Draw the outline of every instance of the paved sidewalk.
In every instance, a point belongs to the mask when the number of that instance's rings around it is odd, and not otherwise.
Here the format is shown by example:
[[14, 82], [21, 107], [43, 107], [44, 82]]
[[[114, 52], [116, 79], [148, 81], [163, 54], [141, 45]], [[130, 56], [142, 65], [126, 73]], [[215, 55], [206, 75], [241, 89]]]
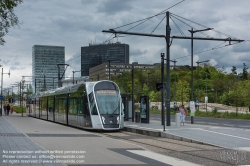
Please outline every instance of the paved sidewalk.
[[145, 123], [137, 123], [129, 121], [125, 121], [125, 126], [127, 131], [131, 131], [137, 133], [155, 136], [159, 136], [164, 137], [191, 142], [206, 144], [232, 149], [239, 150], [244, 150], [250, 152], [250, 129], [243, 129], [226, 127], [212, 126], [205, 125], [189, 124], [186, 123], [184, 126], [176, 126], [175, 122], [171, 122], [171, 126], [165, 126], [165, 131], [163, 131], [163, 127], [160, 121], [155, 121], [151, 120], [149, 124]]
[[[133, 165], [140, 166], [149, 166], [153, 165], [158, 166], [177, 166], [181, 165], [190, 166], [197, 166], [197, 164], [167, 156], [152, 152], [139, 146], [126, 142], [102, 136], [98, 132], [94, 133], [77, 129], [63, 125], [49, 122], [30, 117], [22, 117], [16, 114], [11, 114], [13, 115], [0, 117], [0, 133], [1, 131], [0, 140], [0, 166], [11, 166], [14, 159], [20, 163], [12, 164], [15, 166], [33, 166], [42, 165], [47, 166], [62, 165], [60, 164], [45, 164], [44, 161], [56, 161], [52, 158], [39, 158], [39, 156], [45, 157], [48, 156], [48, 152], [52, 153], [59, 156], [58, 160], [68, 159], [70, 157], [82, 157], [80, 158], [74, 159], [74, 161], [84, 161], [84, 163], [68, 163], [63, 165], [75, 166], [78, 165], [93, 165], [98, 166], [103, 165], [118, 166], [116, 165], [123, 166]], [[28, 160], [26, 161], [36, 160], [41, 163], [20, 164], [21, 160]], [[5, 163], [5, 156], [13, 156], [13, 159], [8, 159], [7, 163]], [[34, 153], [40, 150], [39, 154]], [[37, 156], [33, 160], [32, 156]], [[17, 154], [10, 154], [15, 153]]]
[[[49, 164], [43, 163], [48, 160], [56, 163], [56, 161], [52, 159], [47, 159], [39, 158], [39, 156], [45, 155], [49, 155], [46, 150], [34, 142], [30, 139], [25, 134], [21, 132], [4, 118], [0, 116], [0, 158], [3, 160], [0, 160], [0, 165], [3, 166], [10, 166], [8, 165], [17, 166], [29, 166], [33, 165], [38, 166], [62, 166], [62, 164], [55, 163], [53, 164], [51, 163]], [[19, 159], [17, 158], [20, 157]]]

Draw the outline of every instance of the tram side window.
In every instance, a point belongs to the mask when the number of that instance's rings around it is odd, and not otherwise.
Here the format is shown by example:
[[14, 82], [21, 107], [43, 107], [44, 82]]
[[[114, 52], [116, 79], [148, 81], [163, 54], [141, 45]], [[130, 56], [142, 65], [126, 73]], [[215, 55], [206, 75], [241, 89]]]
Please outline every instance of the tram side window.
[[94, 115], [98, 115], [98, 114], [95, 102], [93, 94], [93, 93], [92, 91], [89, 95], [90, 106], [91, 114]]

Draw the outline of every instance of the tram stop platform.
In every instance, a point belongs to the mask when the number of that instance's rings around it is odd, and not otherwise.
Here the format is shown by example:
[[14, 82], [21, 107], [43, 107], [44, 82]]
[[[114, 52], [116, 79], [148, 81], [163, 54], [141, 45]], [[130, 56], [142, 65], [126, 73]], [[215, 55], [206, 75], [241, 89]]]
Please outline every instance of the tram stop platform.
[[[198, 164], [172, 157], [156, 153], [137, 145], [120, 140], [107, 137], [100, 133], [96, 132], [90, 132], [86, 130], [81, 130], [67, 126], [30, 117], [24, 116], [23, 117], [14, 113], [8, 116], [0, 116], [0, 166], [69, 166], [92, 165], [99, 166], [103, 165], [116, 166], [134, 165], [139, 166], [177, 166], [181, 165], [190, 166], [197, 166]], [[128, 127], [134, 124], [126, 123], [127, 127]], [[157, 128], [151, 129], [157, 131]]]
[[185, 125], [178, 125], [177, 126], [175, 122], [171, 122], [170, 126], [165, 126], [165, 132], [163, 126], [160, 121], [151, 120], [150, 123], [138, 123], [129, 121], [125, 121], [125, 126], [124, 130], [127, 131], [140, 134], [158, 137], [164, 137], [177, 140], [196, 143], [203, 144], [211, 145], [215, 146], [229, 149], [242, 150], [250, 152], [250, 129], [244, 129], [229, 127], [214, 126], [204, 125], [185, 123]]

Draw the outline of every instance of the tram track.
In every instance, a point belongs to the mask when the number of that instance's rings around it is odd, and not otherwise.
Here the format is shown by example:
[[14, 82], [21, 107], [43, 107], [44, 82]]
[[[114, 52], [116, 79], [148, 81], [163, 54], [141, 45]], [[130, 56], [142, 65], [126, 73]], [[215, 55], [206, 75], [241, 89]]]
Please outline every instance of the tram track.
[[214, 165], [221, 166], [236, 165], [241, 164], [239, 165], [249, 164], [250, 153], [246, 152], [223, 148], [207, 145], [198, 144], [169, 139], [167, 138], [155, 137], [137, 134], [124, 131], [118, 132], [110, 132], [102, 133], [104, 136], [129, 142], [140, 146], [151, 151], [165, 155], [177, 158], [199, 164], [203, 165], [214, 166]]

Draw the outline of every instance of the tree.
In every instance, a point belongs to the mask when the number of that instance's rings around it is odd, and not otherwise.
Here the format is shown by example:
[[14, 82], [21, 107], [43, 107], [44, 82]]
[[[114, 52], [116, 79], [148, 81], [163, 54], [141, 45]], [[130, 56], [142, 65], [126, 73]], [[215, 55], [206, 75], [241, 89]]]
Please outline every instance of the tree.
[[243, 67], [242, 80], [247, 80], [248, 78], [248, 74], [247, 69], [249, 68], [247, 68], [245, 63], [243, 63]]
[[232, 66], [232, 70], [231, 68], [232, 74], [233, 74], [237, 75], [237, 71], [235, 70], [237, 70], [235, 66]]
[[24, 1], [22, 0], [1, 0], [0, 3], [0, 15], [1, 19], [0, 26], [0, 45], [4, 45], [5, 41], [3, 38], [9, 31], [9, 28], [13, 26], [19, 25], [19, 21], [17, 16], [14, 13], [14, 7], [17, 7], [17, 5], [22, 3]]

